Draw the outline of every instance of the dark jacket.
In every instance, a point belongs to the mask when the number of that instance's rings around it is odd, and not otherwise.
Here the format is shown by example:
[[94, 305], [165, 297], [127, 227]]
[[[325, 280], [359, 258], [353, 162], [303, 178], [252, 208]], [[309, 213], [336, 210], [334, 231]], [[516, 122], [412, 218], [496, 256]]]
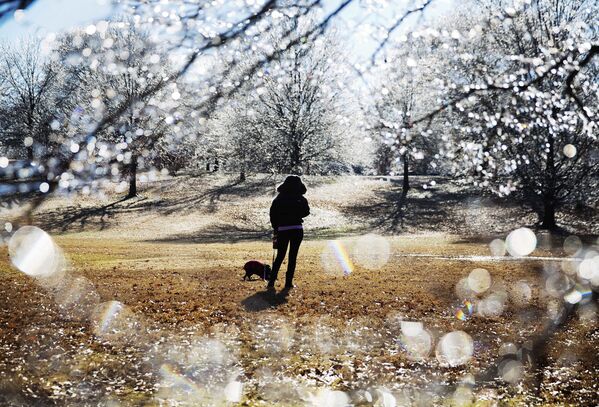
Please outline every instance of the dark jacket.
[[302, 225], [304, 217], [308, 216], [310, 212], [308, 202], [305, 197], [298, 193], [293, 194], [281, 191], [273, 201], [270, 210], [270, 219], [273, 229], [276, 230], [281, 226]]

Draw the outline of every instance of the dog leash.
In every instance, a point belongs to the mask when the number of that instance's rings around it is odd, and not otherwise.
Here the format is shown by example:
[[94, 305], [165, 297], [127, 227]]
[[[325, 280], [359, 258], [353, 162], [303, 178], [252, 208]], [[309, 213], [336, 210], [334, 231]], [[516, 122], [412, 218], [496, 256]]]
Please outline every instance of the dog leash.
[[[273, 239], [272, 237], [273, 245], [273, 252], [271, 266], [271, 274], [274, 267], [275, 256], [276, 248], [276, 235], [273, 234]], [[264, 269], [264, 276], [266, 275]], [[263, 279], [266, 280], [266, 278]], [[270, 280], [270, 275], [269, 278]]]

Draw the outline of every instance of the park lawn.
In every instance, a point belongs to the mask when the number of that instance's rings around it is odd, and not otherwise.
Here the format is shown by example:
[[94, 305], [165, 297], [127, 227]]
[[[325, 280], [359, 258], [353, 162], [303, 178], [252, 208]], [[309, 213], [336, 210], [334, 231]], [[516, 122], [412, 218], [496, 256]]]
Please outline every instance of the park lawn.
[[[424, 257], [404, 257], [416, 253], [448, 256], [489, 254], [487, 243], [440, 234], [387, 237], [392, 252], [385, 266], [369, 271], [351, 253], [356, 237], [342, 240], [355, 266], [347, 277], [332, 264], [322, 265], [322, 254], [329, 241], [307, 239], [302, 246], [295, 282], [299, 286], [287, 296], [266, 294], [263, 281], [242, 282], [242, 263], [251, 259], [270, 261], [271, 252], [268, 240], [233, 243], [178, 243], [96, 238], [92, 232], [57, 235], [55, 239], [68, 258], [68, 281], [73, 281], [72, 287], [57, 294], [11, 268], [5, 247], [1, 247], [0, 278], [0, 346], [0, 389], [7, 399], [30, 403], [43, 400], [64, 404], [82, 399], [105, 403], [116, 401], [129, 405], [158, 405], [165, 400], [177, 400], [194, 405], [213, 400], [233, 378], [243, 384], [242, 402], [247, 405], [296, 405], [317, 393], [319, 387], [346, 391], [356, 403], [367, 402], [361, 391], [384, 387], [397, 396], [425, 403], [449, 404], [453, 394], [469, 400], [509, 400], [514, 404], [554, 404], [571, 403], [590, 404], [597, 394], [597, 322], [584, 322], [577, 317], [551, 341], [550, 360], [540, 392], [535, 393], [526, 386], [511, 386], [499, 379], [471, 387], [458, 385], [491, 366], [503, 342], [521, 344], [539, 332], [550, 300], [539, 294], [543, 264], [539, 261], [485, 262]], [[501, 316], [458, 319], [455, 314], [461, 304], [455, 294], [456, 283], [478, 266], [490, 271], [496, 290], [503, 290], [524, 279], [532, 289], [532, 297], [526, 305], [509, 300]], [[444, 333], [462, 329], [474, 339], [474, 357], [468, 365], [442, 368], [435, 358], [434, 345]], [[421, 321], [433, 337], [433, 349], [423, 361], [408, 360], [397, 339], [401, 335], [398, 319]], [[122, 311], [106, 321], [106, 303], [119, 300]], [[109, 330], [97, 331], [103, 323], [114, 323]], [[81, 312], [82, 304], [92, 310], [89, 315]]]

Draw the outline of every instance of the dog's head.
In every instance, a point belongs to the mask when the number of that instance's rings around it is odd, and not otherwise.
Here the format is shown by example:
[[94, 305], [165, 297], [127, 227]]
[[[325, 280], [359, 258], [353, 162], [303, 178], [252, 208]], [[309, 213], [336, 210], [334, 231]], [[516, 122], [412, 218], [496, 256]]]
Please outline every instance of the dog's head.
[[271, 271], [271, 267], [269, 265], [265, 265], [264, 268], [264, 276], [266, 280], [268, 280], [270, 279]]

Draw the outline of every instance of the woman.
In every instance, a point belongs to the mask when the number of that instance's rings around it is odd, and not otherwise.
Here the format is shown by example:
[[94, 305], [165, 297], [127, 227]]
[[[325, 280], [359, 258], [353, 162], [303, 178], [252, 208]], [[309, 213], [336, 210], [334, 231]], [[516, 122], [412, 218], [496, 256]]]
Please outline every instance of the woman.
[[274, 262], [270, 279], [267, 288], [273, 289], [278, 273], [287, 251], [287, 247], [290, 245], [285, 286], [285, 290], [289, 290], [294, 287], [292, 283], [295, 270], [297, 256], [303, 237], [303, 218], [309, 215], [309, 206], [305, 197], [303, 196], [306, 192], [306, 187], [302, 182], [300, 177], [291, 175], [287, 177], [283, 183], [277, 188], [278, 194], [272, 203], [270, 210], [270, 218], [276, 242], [277, 256]]

